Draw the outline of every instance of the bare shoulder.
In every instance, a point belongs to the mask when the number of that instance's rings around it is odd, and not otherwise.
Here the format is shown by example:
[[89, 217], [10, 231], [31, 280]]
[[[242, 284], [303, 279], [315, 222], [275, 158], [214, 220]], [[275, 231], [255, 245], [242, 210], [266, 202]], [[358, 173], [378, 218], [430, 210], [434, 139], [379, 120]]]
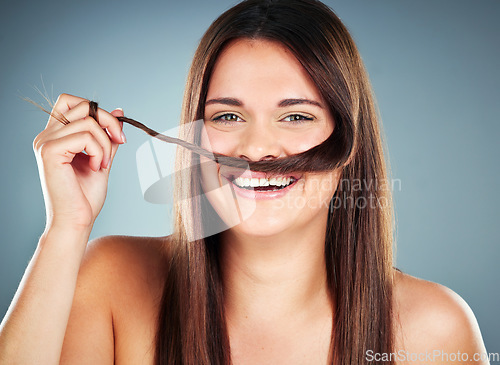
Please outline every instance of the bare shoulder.
[[438, 350], [450, 353], [459, 351], [471, 354], [485, 352], [485, 349], [477, 321], [469, 305], [455, 292], [445, 286], [396, 271], [394, 283], [394, 302], [396, 325], [396, 344], [397, 348], [416, 353]]
[[106, 236], [105, 236], [90, 242], [83, 260], [82, 269], [87, 268], [91, 276], [90, 281], [106, 286], [106, 293], [112, 301], [110, 305], [116, 308], [122, 308], [130, 296], [143, 299], [159, 300], [167, 267], [169, 238], [165, 237]]
[[160, 304], [166, 268], [167, 268], [169, 238], [164, 237], [105, 236], [90, 241], [85, 254], [79, 271], [73, 303], [64, 341], [61, 358], [61, 364], [99, 363], [152, 363], [151, 344], [154, 338], [157, 313]]
[[90, 241], [83, 260], [82, 266], [92, 266], [95, 271], [106, 270], [106, 276], [113, 280], [123, 280], [123, 275], [128, 276], [147, 275], [153, 277], [157, 274], [161, 276], [163, 271], [166, 267], [168, 260], [169, 237], [151, 237], [117, 236], [104, 236]]

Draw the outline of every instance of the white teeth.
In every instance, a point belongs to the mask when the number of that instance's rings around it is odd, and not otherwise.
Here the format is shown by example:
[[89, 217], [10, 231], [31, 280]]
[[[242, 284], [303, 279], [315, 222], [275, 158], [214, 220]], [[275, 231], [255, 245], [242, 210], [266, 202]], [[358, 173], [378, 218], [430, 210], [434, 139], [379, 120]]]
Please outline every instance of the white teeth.
[[234, 181], [235, 184], [241, 187], [265, 187], [270, 185], [279, 187], [289, 185], [292, 180], [295, 181], [295, 179], [288, 177], [273, 177], [269, 179], [265, 178], [247, 178], [237, 177]]
[[234, 181], [238, 186], [243, 187], [250, 186], [250, 179], [246, 178], [239, 177], [234, 180]]

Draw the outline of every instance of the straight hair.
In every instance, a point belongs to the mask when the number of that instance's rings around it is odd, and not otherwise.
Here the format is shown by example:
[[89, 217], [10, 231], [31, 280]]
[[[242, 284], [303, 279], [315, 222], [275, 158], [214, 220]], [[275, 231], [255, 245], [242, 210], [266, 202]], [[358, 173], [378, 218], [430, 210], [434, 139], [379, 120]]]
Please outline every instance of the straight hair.
[[[283, 162], [267, 161], [273, 164], [253, 165], [255, 169], [280, 173], [300, 168], [307, 159], [310, 166], [301, 170], [323, 170], [326, 162], [331, 169], [340, 167], [342, 182], [331, 201], [344, 202], [337, 206], [332, 204], [327, 224], [324, 249], [329, 293], [334, 299], [333, 322], [329, 358], [330, 364], [368, 364], [366, 353], [370, 350], [374, 353], [392, 353], [394, 348], [392, 299], [393, 279], [393, 211], [390, 190], [380, 188], [388, 175], [380, 127], [370, 84], [359, 53], [345, 26], [330, 8], [317, 0], [246, 0], [226, 11], [214, 21], [202, 38], [194, 56], [188, 75], [182, 109], [181, 124], [203, 119], [208, 86], [217, 57], [228, 43], [239, 38], [279, 42], [292, 52], [314, 82], [335, 121], [334, 131], [309, 160], [303, 156]], [[188, 174], [178, 174], [175, 181], [174, 232], [165, 243], [165, 251], [169, 259], [157, 326], [155, 363], [159, 365], [186, 365], [215, 364], [226, 365], [231, 363], [230, 347], [224, 312], [224, 298], [219, 257], [219, 234], [189, 242], [188, 237], [201, 237], [208, 221], [217, 215], [202, 193], [200, 171], [196, 169]], [[199, 166], [199, 156], [181, 147], [176, 153], [176, 171], [185, 171], [187, 166]], [[200, 141], [200, 129], [182, 129], [182, 139], [198, 145]], [[362, 188], [354, 187], [354, 181], [363, 181]], [[375, 207], [357, 203], [375, 201]], [[383, 361], [379, 364], [393, 364], [393, 361]]]

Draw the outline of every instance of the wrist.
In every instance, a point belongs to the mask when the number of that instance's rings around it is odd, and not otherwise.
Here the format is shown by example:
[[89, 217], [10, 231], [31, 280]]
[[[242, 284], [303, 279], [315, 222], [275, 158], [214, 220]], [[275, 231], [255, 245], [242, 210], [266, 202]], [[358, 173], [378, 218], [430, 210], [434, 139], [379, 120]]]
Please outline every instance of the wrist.
[[63, 219], [55, 217], [50, 217], [46, 223], [45, 231], [51, 230], [52, 231], [71, 231], [79, 233], [86, 233], [86, 232], [90, 233], [93, 227], [94, 221], [85, 221], [85, 223], [80, 222], [76, 223], [76, 220], [70, 219]]
[[48, 241], [52, 242], [53, 240], [64, 242], [65, 245], [69, 245], [73, 243], [77, 245], [82, 245], [86, 246], [93, 226], [83, 225], [66, 224], [62, 222], [52, 222], [51, 224], [46, 226], [45, 229], [40, 238], [40, 244], [42, 245]]

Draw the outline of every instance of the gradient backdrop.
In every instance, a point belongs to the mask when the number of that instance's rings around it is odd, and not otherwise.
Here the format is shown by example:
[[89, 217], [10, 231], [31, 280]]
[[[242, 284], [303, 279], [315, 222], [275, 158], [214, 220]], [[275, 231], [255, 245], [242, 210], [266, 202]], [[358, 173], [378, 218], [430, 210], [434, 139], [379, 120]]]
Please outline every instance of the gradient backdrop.
[[[498, 165], [500, 128], [498, 112], [500, 73], [499, 69], [500, 5], [499, 0], [421, 0], [405, 1], [391, 0], [341, 1], [327, 0], [327, 4], [333, 8], [352, 32], [368, 69], [377, 97], [389, 148], [394, 178], [401, 180], [401, 188], [394, 191], [398, 229], [397, 266], [409, 274], [446, 285], [458, 293], [469, 303], [479, 322], [488, 351], [500, 353], [500, 296], [499, 289], [500, 231], [498, 219], [500, 174]], [[42, 87], [42, 77], [49, 94], [55, 98], [63, 92], [94, 99], [107, 110], [122, 106], [126, 114], [161, 132], [177, 125], [187, 69], [197, 43], [209, 24], [236, 1], [85, 1], [3, 1], [0, 16], [0, 104], [1, 117], [0, 170], [1, 217], [0, 224], [0, 317], [4, 315], [44, 227], [45, 208], [32, 146], [33, 139], [45, 127], [47, 116], [19, 98], [21, 94], [42, 102], [32, 86]], [[126, 124], [127, 145], [120, 147], [112, 169], [107, 200], [90, 237], [113, 234], [159, 236], [170, 233], [170, 206], [149, 204], [142, 199], [135, 163], [135, 151], [149, 136]]]

